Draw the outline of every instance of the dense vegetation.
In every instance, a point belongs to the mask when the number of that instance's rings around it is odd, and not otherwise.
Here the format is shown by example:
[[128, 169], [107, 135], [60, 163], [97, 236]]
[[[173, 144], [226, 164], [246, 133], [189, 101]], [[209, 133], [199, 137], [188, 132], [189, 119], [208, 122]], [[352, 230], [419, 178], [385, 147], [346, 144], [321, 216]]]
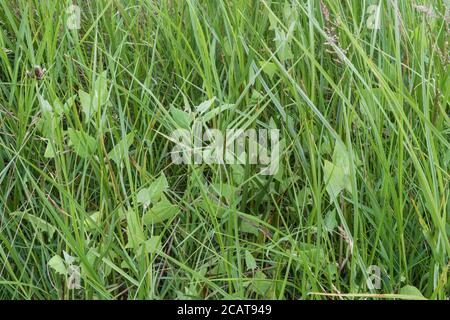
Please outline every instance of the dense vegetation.
[[[379, 8], [376, 1], [344, 0], [245, 1], [241, 0], [116, 0], [72, 1], [80, 7], [81, 21], [77, 26], [77, 11], [68, 0], [0, 0], [0, 299], [216, 299], [249, 298], [289, 299], [410, 298], [448, 299], [450, 243], [449, 193], [450, 132], [449, 119], [449, 45], [450, 17], [449, 4], [441, 0], [381, 0]], [[173, 164], [171, 133], [178, 128], [190, 128], [195, 118], [207, 127], [223, 131], [229, 128], [280, 129], [281, 147], [279, 170], [273, 175], [260, 175], [260, 164]], [[73, 276], [80, 272], [80, 282]]]

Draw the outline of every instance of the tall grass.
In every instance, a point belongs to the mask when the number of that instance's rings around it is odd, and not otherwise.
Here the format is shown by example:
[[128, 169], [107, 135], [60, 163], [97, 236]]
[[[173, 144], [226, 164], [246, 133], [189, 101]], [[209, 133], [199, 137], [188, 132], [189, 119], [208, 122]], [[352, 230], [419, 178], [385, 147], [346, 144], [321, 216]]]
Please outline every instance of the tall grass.
[[[450, 295], [448, 276], [450, 250], [449, 185], [450, 144], [449, 139], [449, 48], [450, 12], [443, 0], [380, 1], [380, 24], [373, 26], [373, 1], [348, 0], [240, 1], [115, 0], [73, 1], [81, 7], [81, 29], [67, 28], [69, 0], [13, 0], [0, 2], [0, 299], [251, 299], [421, 298], [448, 299]], [[275, 176], [261, 176], [256, 165], [177, 165], [172, 162], [170, 134], [179, 127], [183, 112], [215, 97], [213, 107], [233, 105], [216, 113], [206, 124], [212, 128], [279, 128], [282, 141], [280, 168]], [[151, 209], [143, 206], [139, 195], [164, 175], [168, 181], [163, 196], [174, 214], [162, 221], [145, 221], [144, 216]], [[87, 114], [80, 90], [90, 95], [105, 89], [105, 98]], [[68, 289], [69, 264], [81, 267], [81, 289]], [[131, 133], [133, 139], [116, 158], [111, 151]], [[377, 282], [372, 270], [379, 270], [380, 286], [369, 285]], [[136, 238], [145, 246], [132, 246]]]

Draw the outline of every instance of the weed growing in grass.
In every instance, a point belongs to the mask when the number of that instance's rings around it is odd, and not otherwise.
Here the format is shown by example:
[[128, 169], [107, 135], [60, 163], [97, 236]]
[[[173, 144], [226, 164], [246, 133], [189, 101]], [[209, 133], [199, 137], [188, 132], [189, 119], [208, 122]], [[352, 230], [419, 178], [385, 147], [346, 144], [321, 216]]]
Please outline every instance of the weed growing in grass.
[[[445, 1], [365, 1], [297, 0], [280, 2], [265, 0], [239, 1], [155, 1], [105, 0], [87, 1], [13, 0], [0, 2], [0, 299], [221, 299], [225, 298], [314, 299], [446, 299], [450, 298], [449, 137], [449, 4]], [[173, 161], [173, 150], [181, 139], [178, 150], [189, 157]], [[230, 133], [245, 133], [237, 148]], [[258, 132], [267, 132], [267, 139], [259, 139]]]

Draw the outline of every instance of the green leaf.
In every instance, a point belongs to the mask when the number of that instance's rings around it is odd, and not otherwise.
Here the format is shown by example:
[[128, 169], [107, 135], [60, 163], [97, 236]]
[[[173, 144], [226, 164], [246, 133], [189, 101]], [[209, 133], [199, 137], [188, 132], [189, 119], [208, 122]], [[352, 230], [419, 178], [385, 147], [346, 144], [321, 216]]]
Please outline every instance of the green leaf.
[[67, 100], [64, 105], [63, 108], [63, 112], [66, 113], [70, 112], [70, 111], [76, 100], [77, 96], [78, 95], [74, 95], [68, 99]]
[[80, 102], [82, 110], [85, 115], [85, 122], [89, 122], [93, 114], [95, 109], [92, 102], [91, 95], [87, 93], [82, 90], [79, 90], [79, 94]]
[[164, 173], [161, 173], [160, 177], [157, 179], [147, 188], [140, 190], [137, 195], [137, 201], [142, 204], [146, 207], [150, 205], [151, 203], [155, 203], [159, 201], [164, 191], [166, 191], [168, 187], [168, 183]]
[[245, 260], [247, 268], [247, 270], [252, 270], [256, 269], [257, 266], [256, 261], [252, 255], [247, 249], [245, 252]]
[[172, 118], [176, 124], [178, 128], [184, 129], [188, 129], [190, 128], [191, 120], [190, 114], [182, 110], [180, 110], [174, 107], [172, 107], [170, 111], [172, 116]]
[[206, 122], [214, 118], [221, 113], [227, 110], [231, 109], [235, 107], [235, 104], [227, 104], [223, 105], [220, 105], [222, 106], [213, 109], [206, 113], [202, 116], [202, 120]]
[[298, 198], [303, 204], [303, 201], [306, 205], [310, 205], [313, 203], [312, 198], [312, 193], [310, 188], [306, 186], [305, 185], [298, 193]]
[[42, 112], [45, 116], [47, 114], [51, 114], [53, 113], [53, 109], [49, 102], [40, 95], [38, 97], [40, 104]]
[[263, 296], [265, 296], [267, 292], [270, 288], [271, 286], [271, 282], [266, 280], [266, 276], [263, 272], [259, 271], [257, 271], [254, 276], [252, 280], [252, 287], [255, 292]]
[[44, 232], [48, 234], [49, 239], [51, 239], [56, 231], [56, 228], [52, 225], [44, 220], [38, 217], [31, 214], [19, 212], [17, 212], [12, 214], [12, 215], [22, 217], [30, 223], [38, 234], [40, 235]]
[[260, 61], [260, 64], [263, 72], [268, 75], [271, 80], [272, 80], [278, 69], [277, 65], [271, 62], [267, 61]]
[[243, 166], [239, 164], [233, 164], [232, 166], [231, 164], [232, 173], [232, 177], [235, 184], [236, 185], [240, 185], [244, 182], [245, 174], [245, 170]]
[[69, 108], [67, 103], [63, 105], [59, 99], [55, 99], [53, 103], [53, 110], [55, 114], [59, 117], [63, 115], [68, 112], [68, 108]]
[[63, 251], [64, 261], [65, 259], [66, 264], [70, 266], [71, 265], [75, 262], [76, 258], [72, 256], [65, 251]]
[[57, 121], [50, 112], [46, 114], [43, 114], [43, 117], [38, 121], [37, 126], [39, 130], [42, 134], [42, 136], [48, 139], [52, 139], [55, 135], [55, 128]]
[[123, 160], [127, 158], [129, 154], [129, 147], [133, 144], [134, 138], [134, 133], [129, 133], [127, 136], [114, 146], [114, 148], [109, 152], [108, 157], [118, 165], [120, 165], [121, 164]]
[[292, 33], [290, 29], [287, 33], [285, 31], [280, 28], [276, 28], [275, 31], [275, 36], [274, 40], [276, 44], [277, 48], [277, 53], [280, 60], [283, 61], [293, 58], [293, 54], [290, 47], [290, 42], [292, 38]]
[[221, 202], [216, 200], [217, 199], [209, 199], [209, 201], [203, 200], [200, 202], [200, 206], [207, 212], [209, 212], [213, 213], [217, 217], [222, 219], [227, 217], [231, 210], [227, 207]]
[[127, 230], [128, 242], [126, 246], [126, 248], [134, 248], [132, 249], [138, 250], [140, 245], [145, 242], [145, 237], [142, 225], [137, 213], [130, 209], [127, 213]]
[[67, 269], [64, 260], [58, 255], [54, 255], [48, 262], [48, 266], [52, 268], [55, 272], [61, 275], [67, 275]]
[[202, 103], [195, 107], [196, 111], [201, 114], [205, 113], [213, 104], [216, 99], [216, 97], [213, 97], [213, 98]]
[[337, 220], [336, 219], [336, 211], [334, 210], [330, 211], [329, 211], [326, 216], [324, 222], [324, 229], [328, 232], [332, 232], [337, 228], [338, 224]]
[[426, 299], [422, 294], [419, 289], [418, 289], [415, 287], [410, 285], [406, 285], [400, 289], [399, 294], [403, 296], [409, 297], [413, 300], [426, 300]]
[[350, 177], [350, 158], [347, 150], [345, 146], [342, 142], [338, 140], [335, 145], [335, 148], [333, 154], [333, 163], [325, 160], [324, 165], [324, 181], [326, 184], [326, 188], [331, 200], [335, 199], [339, 194], [344, 189], [352, 193], [352, 187]]
[[228, 204], [232, 204], [237, 198], [239, 189], [236, 187], [230, 184], [224, 183], [215, 183], [211, 184], [212, 190], [216, 193], [219, 198], [224, 198]]
[[152, 236], [149, 240], [145, 241], [144, 245], [145, 251], [146, 252], [152, 254], [156, 253], [161, 250], [161, 236]]
[[270, 25], [269, 30], [276, 30], [278, 27], [278, 23], [277, 16], [272, 12], [270, 12], [269, 15], [269, 21]]
[[49, 141], [48, 141], [46, 149], [44, 155], [45, 158], [53, 158], [55, 157], [55, 153], [51, 142]]
[[334, 164], [326, 160], [325, 159], [324, 170], [324, 180], [327, 185], [326, 189], [331, 199], [335, 199], [339, 194], [345, 187], [345, 175], [343, 169], [334, 165]]
[[178, 214], [179, 210], [178, 206], [171, 204], [164, 196], [160, 201], [153, 206], [144, 216], [144, 222], [146, 225], [160, 223], [172, 218], [173, 217]]
[[345, 174], [349, 174], [350, 170], [350, 157], [346, 147], [342, 141], [338, 140], [337, 139], [335, 146], [333, 154], [333, 163], [337, 166], [341, 167], [344, 170]]
[[107, 71], [103, 71], [97, 78], [94, 85], [95, 91], [95, 95], [94, 95], [98, 101], [94, 100], [95, 106], [101, 106], [105, 104], [107, 102], [108, 98], [108, 88]]
[[283, 10], [283, 16], [285, 23], [286, 26], [289, 26], [298, 21], [298, 7], [294, 1], [293, 1], [291, 5], [288, 1], [286, 1]]
[[150, 188], [143, 188], [145, 189], [141, 189], [137, 194], [137, 201], [142, 204], [146, 207], [150, 205], [152, 195], [150, 190], [148, 189]]
[[94, 86], [94, 91], [90, 94], [82, 90], [79, 90], [79, 94], [81, 106], [83, 111], [85, 115], [85, 122], [89, 122], [94, 114], [99, 110], [99, 108], [106, 104], [108, 100], [108, 92], [107, 71], [103, 71], [96, 80]]
[[97, 144], [95, 139], [84, 132], [79, 131], [69, 128], [68, 131], [69, 139], [72, 147], [77, 155], [83, 158], [87, 158], [93, 155], [97, 148]]
[[85, 217], [84, 223], [87, 229], [92, 230], [96, 228], [99, 224], [100, 220], [100, 212], [98, 211], [91, 214], [86, 219]]
[[249, 233], [254, 235], [257, 236], [259, 235], [259, 231], [258, 226], [256, 223], [247, 221], [248, 220], [243, 220], [240, 227], [240, 231], [245, 233]]

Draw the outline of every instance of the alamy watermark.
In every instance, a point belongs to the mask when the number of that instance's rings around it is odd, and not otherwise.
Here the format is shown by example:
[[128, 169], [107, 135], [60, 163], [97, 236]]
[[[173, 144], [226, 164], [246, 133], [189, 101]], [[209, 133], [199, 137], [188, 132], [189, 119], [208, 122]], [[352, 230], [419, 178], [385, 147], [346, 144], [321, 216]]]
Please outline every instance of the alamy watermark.
[[70, 30], [77, 30], [81, 29], [81, 9], [79, 6], [75, 5], [70, 5], [66, 10], [67, 18], [66, 23], [66, 27]]
[[171, 152], [171, 156], [173, 164], [190, 164], [194, 165], [203, 163], [208, 164], [258, 164], [264, 166], [259, 173], [263, 175], [273, 175], [277, 173], [279, 167], [280, 147], [280, 134], [278, 129], [228, 129], [224, 132], [217, 129], [204, 129], [201, 123], [194, 124], [191, 130], [185, 129], [178, 129], [172, 132], [170, 139], [175, 144]]
[[381, 29], [381, 5], [379, 4], [377, 5], [376, 4], [368, 6], [367, 11], [368, 15], [367, 22], [367, 27], [368, 29], [377, 30]]
[[68, 271], [67, 288], [70, 289], [74, 289], [76, 290], [81, 289], [81, 277], [80, 268], [79, 266], [71, 265], [68, 267]]
[[368, 278], [367, 276], [366, 282], [368, 289], [373, 290], [380, 290], [381, 288], [381, 271], [380, 267], [373, 265], [372, 265], [368, 267], [367, 272]]

